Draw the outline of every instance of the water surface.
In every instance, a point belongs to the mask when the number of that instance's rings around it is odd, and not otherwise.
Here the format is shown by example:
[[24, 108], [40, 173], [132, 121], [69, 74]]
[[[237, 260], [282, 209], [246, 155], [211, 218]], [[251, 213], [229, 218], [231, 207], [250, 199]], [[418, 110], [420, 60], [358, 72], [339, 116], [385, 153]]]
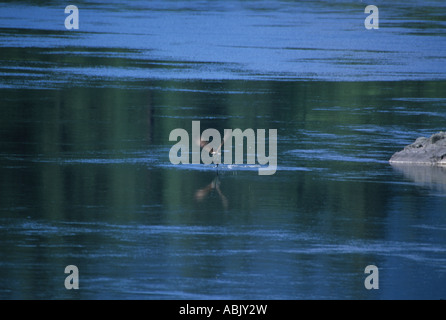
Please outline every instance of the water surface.
[[[446, 169], [392, 166], [387, 162], [391, 155], [416, 139], [446, 129], [445, 10], [442, 0], [409, 5], [402, 2], [376, 3], [380, 10], [380, 30], [364, 29], [364, 3], [337, 1], [263, 1], [187, 2], [183, 1], [79, 2], [80, 30], [64, 30], [64, 6], [50, 0], [0, 3], [0, 187], [0, 299], [444, 299], [446, 295]], [[199, 120], [203, 128], [278, 129], [278, 170], [273, 176], [259, 176], [256, 165], [220, 165], [173, 165], [169, 160], [169, 133], [176, 128], [191, 129], [192, 120]], [[64, 286], [66, 265], [77, 265], [80, 276], [80, 290], [67, 290]], [[379, 267], [379, 290], [367, 290], [364, 286], [366, 265]]]

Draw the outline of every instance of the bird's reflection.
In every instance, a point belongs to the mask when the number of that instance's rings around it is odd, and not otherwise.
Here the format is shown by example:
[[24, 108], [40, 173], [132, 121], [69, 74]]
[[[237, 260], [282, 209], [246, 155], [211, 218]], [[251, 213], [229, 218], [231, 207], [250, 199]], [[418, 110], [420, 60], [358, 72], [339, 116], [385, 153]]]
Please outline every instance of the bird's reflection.
[[211, 194], [215, 191], [218, 195], [220, 199], [224, 209], [227, 210], [228, 206], [228, 200], [224, 194], [222, 192], [220, 188], [220, 180], [218, 174], [212, 181], [212, 182], [202, 188], [197, 190], [195, 193], [195, 200], [199, 202], [203, 201], [205, 199]]

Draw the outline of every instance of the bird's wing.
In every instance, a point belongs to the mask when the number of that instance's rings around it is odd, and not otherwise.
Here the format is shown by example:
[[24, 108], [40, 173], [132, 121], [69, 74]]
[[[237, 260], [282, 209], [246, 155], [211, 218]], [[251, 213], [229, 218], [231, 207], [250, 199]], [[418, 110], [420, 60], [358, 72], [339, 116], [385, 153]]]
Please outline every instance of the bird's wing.
[[200, 140], [202, 139], [199, 136], [198, 139], [195, 140], [195, 143], [199, 146], [204, 150], [209, 153], [210, 153], [212, 148], [210, 147], [208, 143], [209, 141]]
[[220, 145], [218, 149], [217, 148], [217, 153], [220, 153], [221, 148], [228, 139], [229, 138], [232, 136], [232, 131], [228, 131], [228, 133], [227, 131], [223, 138], [223, 140]]

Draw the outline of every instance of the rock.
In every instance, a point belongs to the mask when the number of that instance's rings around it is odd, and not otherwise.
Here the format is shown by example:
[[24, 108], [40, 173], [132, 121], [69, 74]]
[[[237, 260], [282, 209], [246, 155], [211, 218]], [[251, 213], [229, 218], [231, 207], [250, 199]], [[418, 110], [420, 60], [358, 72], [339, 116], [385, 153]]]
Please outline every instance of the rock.
[[446, 132], [440, 132], [433, 135], [429, 138], [423, 137], [418, 138], [415, 142], [407, 146], [401, 151], [395, 153], [390, 159], [390, 163], [434, 165], [442, 165], [446, 166]]

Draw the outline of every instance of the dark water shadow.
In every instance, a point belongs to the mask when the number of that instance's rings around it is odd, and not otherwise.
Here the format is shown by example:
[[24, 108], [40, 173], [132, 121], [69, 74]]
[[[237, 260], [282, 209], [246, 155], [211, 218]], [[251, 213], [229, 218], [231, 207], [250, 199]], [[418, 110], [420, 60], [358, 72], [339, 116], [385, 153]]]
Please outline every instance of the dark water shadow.
[[446, 167], [436, 166], [420, 165], [398, 164], [391, 164], [392, 168], [398, 172], [402, 173], [406, 178], [412, 180], [418, 185], [423, 187], [427, 187], [433, 190], [438, 191], [446, 195]]

